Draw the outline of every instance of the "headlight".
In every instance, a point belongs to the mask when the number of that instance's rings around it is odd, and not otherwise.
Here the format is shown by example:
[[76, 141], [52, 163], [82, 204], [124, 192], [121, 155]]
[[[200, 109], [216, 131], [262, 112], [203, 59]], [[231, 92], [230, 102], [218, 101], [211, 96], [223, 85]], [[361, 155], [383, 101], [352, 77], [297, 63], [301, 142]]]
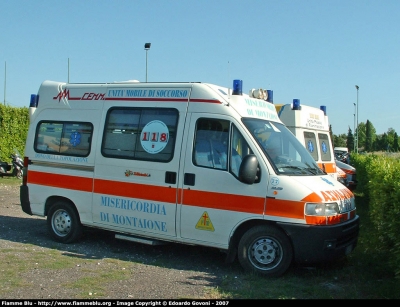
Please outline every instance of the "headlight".
[[343, 177], [339, 176], [341, 177], [338, 176], [337, 180], [341, 183], [346, 186], [347, 184], [347, 176]]
[[337, 203], [307, 203], [305, 207], [305, 213], [306, 215], [317, 216], [330, 216], [337, 215], [339, 212], [339, 208]]

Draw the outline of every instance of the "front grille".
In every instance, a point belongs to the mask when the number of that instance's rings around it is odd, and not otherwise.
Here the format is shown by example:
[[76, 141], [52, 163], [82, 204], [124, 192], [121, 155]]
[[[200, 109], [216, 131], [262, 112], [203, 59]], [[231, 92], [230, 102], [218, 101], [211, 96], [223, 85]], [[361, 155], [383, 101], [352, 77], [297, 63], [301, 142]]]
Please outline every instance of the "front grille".
[[359, 231], [358, 221], [355, 223], [351, 223], [343, 227], [343, 232], [342, 230], [343, 235], [338, 238], [337, 241], [337, 247], [339, 248], [345, 246], [346, 246], [353, 241], [357, 239]]

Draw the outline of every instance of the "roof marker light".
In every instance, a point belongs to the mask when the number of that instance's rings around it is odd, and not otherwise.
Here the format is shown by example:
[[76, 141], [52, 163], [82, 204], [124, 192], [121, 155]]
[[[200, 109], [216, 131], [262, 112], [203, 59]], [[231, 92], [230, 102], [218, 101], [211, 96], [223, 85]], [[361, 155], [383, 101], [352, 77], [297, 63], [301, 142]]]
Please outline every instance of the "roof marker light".
[[232, 95], [242, 95], [242, 89], [243, 81], [241, 80], [235, 79], [237, 80], [233, 80], [233, 90]]
[[325, 116], [326, 114], [326, 106], [320, 106], [320, 111], [321, 109], [324, 113]]
[[295, 110], [301, 110], [300, 99], [293, 99], [293, 105], [292, 109]]
[[271, 90], [267, 90], [267, 101], [271, 103], [273, 103], [273, 91]]
[[267, 94], [266, 90], [260, 89], [251, 89], [249, 92], [249, 96], [255, 98], [260, 99], [267, 100]]

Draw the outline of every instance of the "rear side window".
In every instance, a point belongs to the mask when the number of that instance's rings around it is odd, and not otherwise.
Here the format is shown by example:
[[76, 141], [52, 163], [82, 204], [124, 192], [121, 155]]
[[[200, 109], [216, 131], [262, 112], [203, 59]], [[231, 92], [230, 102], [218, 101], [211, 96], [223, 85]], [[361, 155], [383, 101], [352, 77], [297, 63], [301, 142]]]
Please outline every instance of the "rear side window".
[[304, 138], [305, 146], [309, 153], [311, 154], [315, 161], [318, 161], [319, 157], [318, 156], [318, 149], [317, 145], [316, 138], [315, 134], [311, 132], [304, 132]]
[[113, 158], [129, 159], [149, 161], [165, 162], [169, 162], [173, 157], [178, 118], [178, 112], [176, 109], [162, 108], [111, 108], [107, 114], [101, 150], [103, 156]]
[[318, 133], [319, 143], [320, 143], [321, 155], [321, 160], [324, 161], [331, 161], [332, 159], [331, 151], [331, 147], [329, 139], [329, 135], [327, 134]]
[[90, 152], [93, 129], [93, 124], [85, 122], [43, 121], [38, 123], [36, 131], [34, 146], [35, 151], [39, 153], [64, 155], [69, 156], [79, 156], [84, 157], [88, 156]]

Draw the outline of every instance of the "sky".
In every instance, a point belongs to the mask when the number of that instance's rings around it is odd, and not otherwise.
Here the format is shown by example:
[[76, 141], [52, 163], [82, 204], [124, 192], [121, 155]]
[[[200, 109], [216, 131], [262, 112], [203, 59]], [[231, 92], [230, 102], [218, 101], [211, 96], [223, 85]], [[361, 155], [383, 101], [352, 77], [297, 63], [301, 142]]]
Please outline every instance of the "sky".
[[[272, 89], [274, 104], [290, 104], [296, 98], [302, 104], [316, 107], [325, 106], [334, 135], [347, 134], [349, 128], [354, 132], [354, 123], [370, 121], [380, 135], [392, 128], [400, 135], [400, 105], [397, 100], [400, 77], [400, 0], [162, 0], [57, 0], [12, 0], [0, 0], [0, 102], [16, 107], [28, 107], [31, 94], [37, 93], [42, 82], [47, 80], [76, 83], [87, 82], [107, 82], [133, 80], [156, 82], [175, 82], [179, 81], [212, 83], [231, 88], [234, 79], [242, 79], [245, 94], [252, 88]], [[148, 52], [144, 48], [144, 43], [152, 43]]]

